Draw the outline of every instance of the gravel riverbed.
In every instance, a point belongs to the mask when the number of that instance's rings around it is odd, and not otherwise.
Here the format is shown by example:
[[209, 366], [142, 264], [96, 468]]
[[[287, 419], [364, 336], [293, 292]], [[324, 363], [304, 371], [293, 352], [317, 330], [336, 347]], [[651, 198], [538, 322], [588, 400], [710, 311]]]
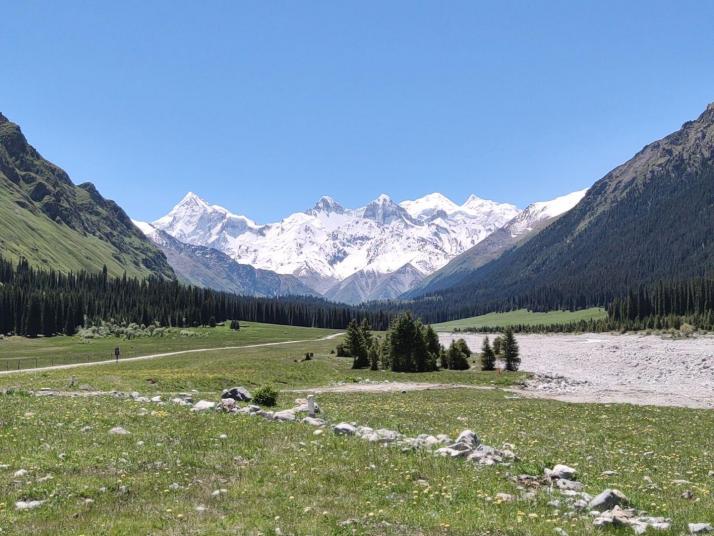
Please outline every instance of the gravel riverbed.
[[[658, 335], [620, 334], [599, 334], [579, 334], [517, 335], [522, 361], [521, 369], [535, 375], [522, 392], [526, 395], [575, 402], [627, 403], [705, 408], [714, 408], [714, 337], [706, 335], [680, 339], [664, 338]], [[464, 337], [472, 351], [479, 352], [484, 334], [459, 334], [439, 333], [442, 343], [448, 345], [452, 339]]]

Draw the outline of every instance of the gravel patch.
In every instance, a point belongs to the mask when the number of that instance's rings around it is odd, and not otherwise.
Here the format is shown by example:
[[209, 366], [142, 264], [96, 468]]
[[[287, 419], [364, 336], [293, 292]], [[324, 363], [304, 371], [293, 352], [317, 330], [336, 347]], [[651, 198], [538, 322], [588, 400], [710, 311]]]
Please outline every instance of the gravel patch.
[[[714, 408], [714, 336], [703, 336], [681, 339], [669, 339], [654, 335], [621, 334], [517, 334], [522, 361], [521, 369], [535, 374], [523, 391], [525, 395], [576, 402], [625, 403], [652, 405], [677, 406], [696, 408]], [[441, 343], [447, 345], [455, 338], [464, 338], [473, 351], [479, 351], [484, 334], [455, 334], [439, 333]]]

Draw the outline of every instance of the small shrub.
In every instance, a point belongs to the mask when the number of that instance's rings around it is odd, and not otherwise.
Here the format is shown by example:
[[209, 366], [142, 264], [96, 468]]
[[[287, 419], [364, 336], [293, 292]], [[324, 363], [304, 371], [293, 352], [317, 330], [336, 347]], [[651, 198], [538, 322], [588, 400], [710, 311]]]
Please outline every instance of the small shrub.
[[276, 406], [279, 394], [277, 390], [273, 387], [269, 385], [266, 385], [261, 387], [254, 392], [254, 402], [259, 405], [273, 407], [271, 406]]

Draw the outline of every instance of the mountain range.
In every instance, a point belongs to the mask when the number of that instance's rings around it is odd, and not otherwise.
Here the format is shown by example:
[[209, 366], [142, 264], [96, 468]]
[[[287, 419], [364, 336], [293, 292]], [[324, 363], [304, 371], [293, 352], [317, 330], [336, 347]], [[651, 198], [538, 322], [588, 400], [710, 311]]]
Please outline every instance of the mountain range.
[[656, 285], [660, 282], [684, 281], [699, 277], [714, 277], [714, 104], [710, 104], [696, 120], [687, 122], [677, 131], [646, 146], [631, 159], [611, 171], [593, 185], [577, 205], [529, 239], [485, 264], [468, 269], [442, 288], [436, 286], [419, 293], [409, 306], [425, 315], [438, 310], [439, 316], [452, 318], [512, 307], [528, 307], [541, 310], [565, 307], [573, 309], [606, 304], [613, 298], [637, 292], [638, 287]]
[[314, 206], [273, 223], [261, 224], [188, 193], [167, 215], [151, 223], [132, 222], [119, 205], [103, 197], [91, 183], [75, 185], [64, 171], [41, 156], [27, 141], [19, 127], [0, 114], [0, 245], [3, 258], [27, 258], [32, 265], [64, 271], [99, 271], [105, 266], [111, 275], [158, 276], [236, 293], [264, 296], [307, 295], [348, 303], [399, 298], [399, 307], [407, 307], [429, 320], [453, 318], [516, 307], [540, 309], [602, 305], [641, 286], [714, 275], [714, 107], [712, 103], [696, 120], [685, 123], [679, 131], [649, 145], [588, 188], [548, 201], [533, 203], [522, 211], [511, 205], [471, 196], [461, 205], [438, 193], [398, 203], [384, 194], [361, 208], [346, 208], [330, 197], [321, 197]]

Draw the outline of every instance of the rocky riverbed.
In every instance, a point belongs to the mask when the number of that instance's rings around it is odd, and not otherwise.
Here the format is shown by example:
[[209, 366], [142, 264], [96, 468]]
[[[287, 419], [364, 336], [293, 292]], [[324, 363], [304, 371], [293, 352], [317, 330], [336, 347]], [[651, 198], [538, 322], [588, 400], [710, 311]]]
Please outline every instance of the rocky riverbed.
[[[625, 403], [703, 408], [714, 408], [714, 336], [703, 336], [675, 339], [654, 335], [624, 334], [571, 334], [525, 335], [516, 335], [521, 351], [522, 369], [535, 374], [524, 390], [524, 394], [575, 402]], [[484, 334], [454, 334], [440, 333], [442, 344], [448, 345], [452, 339], [464, 337], [473, 351], [479, 351]]]

